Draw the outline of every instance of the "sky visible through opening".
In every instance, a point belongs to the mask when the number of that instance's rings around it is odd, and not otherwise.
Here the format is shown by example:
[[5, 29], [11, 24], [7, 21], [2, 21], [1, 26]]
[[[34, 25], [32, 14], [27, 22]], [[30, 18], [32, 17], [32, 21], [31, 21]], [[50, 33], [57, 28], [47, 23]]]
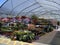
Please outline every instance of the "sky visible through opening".
[[0, 0], [0, 7], [5, 1], [7, 0]]

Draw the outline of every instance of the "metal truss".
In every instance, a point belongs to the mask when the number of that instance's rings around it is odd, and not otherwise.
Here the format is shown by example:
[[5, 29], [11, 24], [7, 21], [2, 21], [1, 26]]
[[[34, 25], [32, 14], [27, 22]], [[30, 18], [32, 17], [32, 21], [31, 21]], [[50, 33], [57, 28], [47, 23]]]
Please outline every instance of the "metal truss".
[[[16, 8], [27, 2], [28, 0], [25, 1], [19, 4], [12, 9], [10, 13], [12, 13], [14, 10]], [[13, 6], [13, 1], [11, 5]]]
[[60, 6], [60, 4], [52, 0], [53, 1], [49, 0], [45, 0], [51, 2], [52, 2]]
[[1, 8], [8, 0], [6, 0], [0, 7]]
[[25, 10], [30, 7], [37, 4], [37, 2], [36, 2], [31, 5], [21, 10], [17, 15], [18, 15]]
[[40, 7], [37, 7], [29, 11], [24, 15], [26, 15], [34, 10], [39, 8], [43, 6], [38, 6]]

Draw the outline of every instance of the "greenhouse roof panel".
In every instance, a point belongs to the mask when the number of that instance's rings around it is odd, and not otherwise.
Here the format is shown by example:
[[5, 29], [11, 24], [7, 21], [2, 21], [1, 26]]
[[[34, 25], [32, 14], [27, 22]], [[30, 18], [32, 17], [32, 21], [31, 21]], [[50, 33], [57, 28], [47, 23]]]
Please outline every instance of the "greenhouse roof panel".
[[[38, 17], [39, 15], [46, 15], [47, 14], [47, 15], [54, 15], [55, 14], [55, 15], [60, 15], [59, 11], [60, 12], [60, 0], [8, 0], [8, 1], [7, 0], [0, 0], [0, 6], [1, 8], [0, 8], [0, 12], [1, 14], [6, 14], [6, 15], [14, 15], [15, 16], [15, 15], [31, 15], [31, 14], [38, 14]], [[51, 13], [52, 11], [53, 13]], [[7, 1], [7, 2], [6, 1]], [[5, 3], [6, 2], [6, 3]], [[4, 5], [3, 5], [4, 4]]]

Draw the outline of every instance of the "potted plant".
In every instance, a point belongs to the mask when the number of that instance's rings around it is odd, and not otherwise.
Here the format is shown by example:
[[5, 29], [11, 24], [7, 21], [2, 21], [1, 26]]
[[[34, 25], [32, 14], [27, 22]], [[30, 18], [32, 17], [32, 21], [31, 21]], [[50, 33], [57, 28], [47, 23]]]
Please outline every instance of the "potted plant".
[[26, 30], [28, 31], [24, 30], [26, 31], [17, 31], [12, 34], [15, 35], [17, 40], [23, 41], [26, 42], [32, 42], [33, 39], [34, 41], [34, 35], [35, 37], [34, 33], [31, 33], [33, 32]]
[[36, 24], [38, 20], [38, 18], [34, 13], [31, 17], [33, 23]]

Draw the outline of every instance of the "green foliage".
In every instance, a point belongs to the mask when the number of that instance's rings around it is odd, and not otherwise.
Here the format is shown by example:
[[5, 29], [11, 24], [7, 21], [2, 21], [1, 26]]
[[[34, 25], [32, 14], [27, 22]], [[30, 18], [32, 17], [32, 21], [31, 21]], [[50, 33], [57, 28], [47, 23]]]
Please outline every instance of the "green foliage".
[[27, 30], [24, 31], [20, 31], [14, 32], [14, 35], [18, 35], [16, 36], [20, 39], [18, 40], [24, 41], [33, 40], [35, 35], [33, 35], [35, 34]]
[[4, 30], [8, 30], [10, 28], [6, 27], [3, 27], [0, 29]]
[[6, 32], [13, 31], [9, 29], [11, 27], [1, 27], [1, 31]]
[[34, 13], [31, 17], [31, 19], [38, 19], [38, 18]]

